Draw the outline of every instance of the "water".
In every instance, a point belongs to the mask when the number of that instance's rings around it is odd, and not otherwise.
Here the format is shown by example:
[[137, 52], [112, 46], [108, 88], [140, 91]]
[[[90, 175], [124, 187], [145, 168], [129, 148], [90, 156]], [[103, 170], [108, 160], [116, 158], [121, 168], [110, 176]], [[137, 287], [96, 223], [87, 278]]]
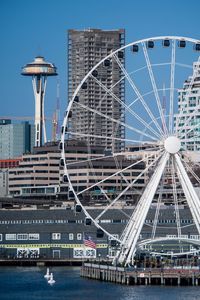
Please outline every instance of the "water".
[[125, 286], [91, 280], [82, 278], [79, 276], [80, 270], [79, 268], [67, 267], [53, 267], [49, 269], [53, 272], [56, 283], [52, 286], [49, 285], [44, 277], [47, 268], [33, 267], [0, 267], [0, 300], [71, 300], [119, 300], [156, 300], [160, 299], [165, 300], [196, 300], [200, 299], [200, 287], [191, 287], [147, 286]]

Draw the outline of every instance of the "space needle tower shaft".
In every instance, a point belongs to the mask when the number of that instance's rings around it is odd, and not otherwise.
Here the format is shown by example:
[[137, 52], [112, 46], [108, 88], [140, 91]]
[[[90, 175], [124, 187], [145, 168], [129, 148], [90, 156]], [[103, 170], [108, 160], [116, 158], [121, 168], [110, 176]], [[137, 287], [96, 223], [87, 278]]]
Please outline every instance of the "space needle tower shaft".
[[29, 63], [22, 68], [22, 72], [21, 74], [25, 76], [32, 76], [32, 81], [35, 100], [35, 146], [38, 147], [42, 146], [43, 140], [43, 136], [44, 138], [44, 142], [45, 144], [47, 140], [46, 133], [45, 121], [44, 112], [44, 99], [46, 87], [47, 79], [48, 76], [55, 76], [57, 75], [56, 68], [53, 64], [45, 61], [44, 58], [45, 57], [37, 56], [33, 62]]

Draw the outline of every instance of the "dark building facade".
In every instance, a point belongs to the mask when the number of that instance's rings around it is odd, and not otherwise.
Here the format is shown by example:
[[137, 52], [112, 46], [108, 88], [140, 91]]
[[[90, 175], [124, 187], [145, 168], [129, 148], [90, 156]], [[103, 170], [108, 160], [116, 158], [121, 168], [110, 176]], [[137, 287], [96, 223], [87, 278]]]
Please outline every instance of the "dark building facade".
[[[104, 115], [111, 117], [108, 119], [96, 114], [92, 118], [91, 111], [83, 110], [79, 105], [73, 105], [71, 123], [72, 132], [91, 133], [89, 140], [90, 145], [97, 145], [117, 151], [124, 149], [124, 144], [123, 140], [125, 135], [125, 129], [111, 120], [111, 118], [118, 120], [123, 120], [124, 116], [124, 107], [118, 102], [108, 93], [92, 78], [88, 78], [85, 89], [79, 91], [79, 102], [85, 106], [97, 110]], [[113, 51], [123, 46], [125, 42], [125, 29], [113, 30], [87, 29], [89, 30], [68, 30], [68, 102], [72, 99], [73, 94], [80, 83], [88, 72], [99, 62]], [[111, 59], [105, 64], [101, 64], [96, 71], [97, 80], [107, 89], [112, 89], [112, 91], [123, 103], [125, 98], [125, 85], [122, 73], [115, 59]], [[107, 138], [97, 139], [95, 135], [107, 137], [112, 136], [113, 132], [120, 140], [105, 139]], [[125, 61], [124, 52], [119, 59], [123, 66]], [[76, 137], [80, 139], [86, 139], [83, 137]]]
[[[109, 254], [109, 259], [114, 256], [116, 249], [116, 242], [113, 238], [99, 232], [97, 228], [93, 225], [86, 225], [84, 213], [82, 212], [77, 213], [73, 207], [65, 207], [67, 208], [42, 209], [0, 210], [0, 260], [18, 260], [22, 259], [35, 260], [68, 260], [81, 261], [83, 257], [98, 259], [100, 256], [105, 259]], [[99, 222], [102, 227], [116, 238], [119, 238], [129, 219], [128, 215], [130, 215], [134, 208], [128, 208], [123, 211], [113, 208], [105, 213]], [[177, 237], [176, 220], [172, 210], [163, 206], [158, 221], [158, 237]], [[182, 238], [189, 238], [198, 242], [200, 238], [193, 223], [191, 215], [188, 209], [182, 208], [180, 211], [180, 221], [182, 229]], [[158, 242], [154, 247], [154, 251], [161, 252], [165, 252], [177, 251], [180, 246], [183, 251], [191, 251], [192, 249], [190, 245], [183, 241], [179, 244], [172, 241], [166, 242]], [[148, 213], [140, 238], [141, 241], [152, 237], [152, 227], [156, 209], [152, 208]], [[84, 247], [84, 239], [88, 235], [96, 245], [96, 248]], [[101, 211], [100, 209], [91, 209], [90, 214], [95, 218]], [[150, 250], [148, 245], [143, 250]]]

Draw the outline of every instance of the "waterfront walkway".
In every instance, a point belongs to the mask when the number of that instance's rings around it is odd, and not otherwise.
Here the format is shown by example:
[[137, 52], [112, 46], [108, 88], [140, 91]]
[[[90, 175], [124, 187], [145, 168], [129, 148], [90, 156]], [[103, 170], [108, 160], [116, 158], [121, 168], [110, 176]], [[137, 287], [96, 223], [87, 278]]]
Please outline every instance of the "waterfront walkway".
[[4, 258], [0, 258], [0, 266], [43, 266], [81, 266], [82, 264], [82, 260], [78, 259], [66, 259], [44, 258]]

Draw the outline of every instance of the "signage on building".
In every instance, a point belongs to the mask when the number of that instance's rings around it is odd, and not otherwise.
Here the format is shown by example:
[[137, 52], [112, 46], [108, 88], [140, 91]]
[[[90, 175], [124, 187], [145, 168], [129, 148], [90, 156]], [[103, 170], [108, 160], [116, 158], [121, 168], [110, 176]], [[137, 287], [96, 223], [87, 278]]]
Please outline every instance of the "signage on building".
[[96, 258], [96, 249], [89, 248], [85, 247], [86, 248], [74, 248], [73, 251], [73, 258]]

